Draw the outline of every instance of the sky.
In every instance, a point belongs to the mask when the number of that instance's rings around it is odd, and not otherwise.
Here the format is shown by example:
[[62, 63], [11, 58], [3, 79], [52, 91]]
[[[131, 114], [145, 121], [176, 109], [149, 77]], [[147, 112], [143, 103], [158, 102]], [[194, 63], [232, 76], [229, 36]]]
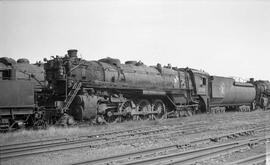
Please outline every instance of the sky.
[[244, 79], [250, 78], [270, 80], [270, 1], [264, 0], [151, 0], [62, 0], [38, 1], [0, 0], [0, 56], [10, 57], [15, 59], [26, 58], [33, 62], [39, 61], [55, 55], [65, 55], [68, 49], [78, 49], [80, 57], [87, 60], [96, 60], [107, 57], [118, 58], [123, 63], [128, 60], [140, 60], [147, 65], [155, 65], [159, 63], [166, 66], [169, 62], [172, 66], [183, 67], [188, 67], [206, 71], [210, 74], [227, 77], [240, 77]]

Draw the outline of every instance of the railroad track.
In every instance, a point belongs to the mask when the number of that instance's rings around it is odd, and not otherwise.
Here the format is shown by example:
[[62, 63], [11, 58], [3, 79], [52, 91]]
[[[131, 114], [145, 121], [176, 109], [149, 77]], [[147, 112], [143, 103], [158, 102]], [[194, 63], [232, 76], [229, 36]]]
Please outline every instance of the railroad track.
[[219, 139], [229, 138], [233, 136], [237, 137], [239, 136], [243, 136], [244, 134], [248, 134], [248, 132], [236, 132], [238, 133], [229, 134], [218, 137], [209, 138], [193, 141], [186, 144], [180, 144], [172, 145], [156, 148], [149, 149], [125, 154], [108, 157], [80, 162], [75, 163], [72, 165], [79, 165], [86, 164], [90, 165], [95, 164], [126, 164], [124, 165], [133, 164], [151, 164], [155, 163], [168, 164], [173, 164], [177, 163], [182, 164], [186, 163], [188, 164], [194, 163], [194, 161], [199, 161], [203, 158], [205, 159], [210, 157], [217, 156], [216, 155], [226, 151], [231, 150], [236, 147], [238, 149], [240, 149], [235, 146], [241, 147], [245, 146], [249, 144], [267, 140], [269, 136], [267, 137], [263, 136], [255, 138], [249, 138], [248, 140], [244, 140], [223, 144], [215, 145], [210, 147], [206, 147], [201, 149], [190, 150], [192, 151], [179, 152], [182, 148], [194, 146], [204, 143], [215, 142]]
[[90, 165], [95, 164], [115, 164], [128, 165], [137, 164], [135, 165], [142, 164], [163, 164], [161, 165], [168, 164], [190, 164], [207, 159], [218, 156], [225, 153], [230, 152], [236, 151], [249, 146], [255, 143], [265, 142], [268, 139], [270, 139], [270, 136], [262, 136], [254, 138], [250, 138], [247, 140], [241, 140], [228, 143], [215, 145], [197, 149], [181, 152], [181, 149], [189, 146], [195, 146], [203, 143], [216, 142], [218, 141], [212, 139], [220, 139], [227, 138], [233, 136], [243, 135], [244, 132], [237, 132], [239, 133], [230, 134], [218, 137], [212, 138], [203, 139], [195, 141], [185, 144], [180, 144], [167, 146], [145, 150], [119, 155], [97, 159], [74, 163], [73, 165], [81, 165], [86, 164]]
[[[105, 141], [100, 142], [100, 139], [91, 139], [80, 141], [69, 141], [65, 143], [61, 142], [56, 144], [48, 144], [50, 145], [45, 144], [34, 146], [13, 147], [5, 148], [4, 151], [1, 147], [0, 155], [0, 159], [7, 159], [17, 157], [32, 155], [37, 154], [53, 152], [67, 150], [75, 149], [79, 148], [88, 147], [107, 146], [112, 144], [123, 143], [126, 141], [137, 141], [139, 137], [134, 137], [136, 138], [121, 139]], [[261, 131], [265, 129], [265, 127], [257, 127], [256, 130], [247, 130], [243, 132], [237, 133], [233, 134], [237, 136], [254, 134], [255, 131]], [[143, 139], [141, 138], [149, 139], [149, 136], [145, 136], [139, 138]], [[220, 139], [212, 139], [212, 141], [217, 141]], [[193, 134], [194, 132], [184, 134]], [[152, 137], [155, 136], [159, 136], [157, 135], [151, 135]], [[187, 130], [183, 131], [186, 132]], [[99, 143], [96, 142], [99, 141]], [[200, 130], [203, 131], [205, 130]]]
[[192, 124], [181, 126], [171, 127], [167, 127], [155, 129], [148, 127], [142, 127], [134, 129], [123, 130], [110, 132], [105, 132], [96, 134], [92, 134], [84, 136], [75, 137], [67, 138], [56, 138], [39, 140], [26, 142], [21, 143], [17, 143], [5, 145], [0, 146], [0, 151], [7, 150], [11, 150], [23, 148], [38, 147], [38, 146], [53, 145], [78, 141], [82, 141], [92, 139], [89, 141], [98, 141], [105, 140], [122, 137], [139, 135], [141, 134], [143, 135], [156, 133], [160, 132], [176, 130], [180, 129], [181, 131], [185, 131], [197, 128], [197, 129], [203, 127], [202, 125], [198, 126], [197, 125], [198, 123], [194, 124]]
[[[109, 136], [114, 135], [121, 134], [144, 131], [150, 130], [149, 131], [153, 130], [153, 127], [145, 126], [143, 127], [129, 129], [125, 129], [116, 131], [107, 131], [95, 134], [83, 135], [85, 136], [68, 137], [54, 138], [46, 139], [34, 140], [26, 142], [20, 143], [15, 143], [3, 145], [0, 146], [0, 149], [5, 150], [10, 148], [14, 148], [27, 146], [36, 146], [46, 144], [52, 144], [64, 142], [74, 141], [83, 139], [87, 139], [91, 138]], [[178, 126], [177, 124], [174, 129], [188, 127], [192, 126], [196, 126], [200, 125], [207, 124], [206, 122], [190, 122], [190, 123], [183, 125]], [[169, 130], [169, 128], [160, 128], [159, 131]], [[172, 127], [173, 129], [172, 125], [164, 125], [167, 126]]]
[[[92, 146], [92, 147], [109, 144], [118, 143], [131, 140], [135, 140], [139, 139], [137, 137], [133, 138], [135, 135], [144, 135], [146, 139], [147, 138], [149, 134], [153, 134], [162, 133], [165, 131], [172, 131], [173, 133], [178, 132], [184, 132], [198, 130], [198, 129], [204, 127], [202, 126], [196, 128], [196, 130], [192, 124], [192, 127], [184, 126], [185, 127], [166, 128], [156, 129], [147, 131], [143, 131], [135, 132], [135, 130], [132, 130], [132, 133], [123, 134], [110, 137], [106, 136], [107, 135], [111, 135], [111, 132], [102, 134], [87, 136], [89, 138], [85, 139], [67, 139], [69, 140], [63, 139], [56, 139], [60, 141], [52, 141], [55, 139], [50, 139], [49, 141], [34, 141], [33, 143], [29, 142], [24, 143], [16, 144], [1, 146], [0, 155], [0, 159], [5, 159], [15, 157], [24, 156], [43, 153], [59, 151], [80, 148], [87, 147]], [[121, 139], [125, 137], [133, 137], [131, 138], [125, 139]], [[182, 131], [175, 131], [176, 128], [176, 130], [180, 129]], [[120, 140], [113, 140], [115, 139], [119, 139]]]
[[[128, 165], [135, 164], [137, 165], [142, 164], [153, 163], [165, 165], [170, 165], [174, 164], [187, 165], [191, 164], [219, 156], [241, 150], [242, 149], [249, 148], [251, 145], [264, 142], [270, 138], [269, 134], [267, 137], [261, 136], [263, 137], [244, 140], [239, 141], [235, 142], [232, 142], [224, 144], [220, 144], [205, 148], [179, 153], [156, 157], [152, 159], [148, 159], [139, 161], [135, 161], [127, 163], [123, 163], [123, 164]], [[161, 161], [165, 161], [161, 163], [160, 164]]]
[[[163, 127], [156, 129], [155, 129], [151, 127], [142, 127], [130, 129], [126, 129], [117, 131], [101, 132], [102, 133], [93, 134], [82, 136], [70, 137], [54, 138], [37, 140], [20, 143], [16, 143], [4, 145], [0, 146], [0, 151], [3, 150], [8, 150], [12, 149], [28, 147], [32, 147], [46, 145], [53, 145], [62, 143], [66, 143], [75, 141], [79, 141], [89, 139], [96, 139], [98, 138], [102, 140], [102, 137], [114, 136], [118, 136], [119, 135], [123, 137], [126, 136], [133, 136], [137, 134], [147, 134], [172, 130], [183, 129], [182, 131], [199, 128], [203, 126], [209, 124], [206, 122], [190, 122], [190, 123], [183, 125], [178, 126], [178, 125], [171, 126], [170, 124], [167, 128], [167, 124]], [[251, 126], [256, 126], [261, 124], [255, 124]], [[105, 140], [108, 138], [104, 138]]]
[[269, 156], [270, 158], [270, 152], [268, 151], [269, 152], [265, 153], [254, 156], [247, 158], [246, 158], [232, 162], [227, 164], [228, 165], [239, 165], [254, 164], [265, 164], [267, 160], [267, 156], [270, 161]]
[[[161, 134], [169, 136], [172, 135], [186, 135], [198, 133], [203, 132], [208, 130], [204, 128], [210, 123], [204, 122], [192, 122], [186, 125], [185, 125], [155, 129], [148, 127], [140, 127], [142, 128], [124, 130], [109, 132], [105, 132], [97, 134], [93, 134], [85, 136], [69, 138], [57, 138], [45, 140], [40, 140], [22, 143], [5, 145], [0, 147], [0, 159], [6, 159], [14, 157], [24, 156], [42, 153], [52, 152], [73, 149], [87, 147], [92, 146], [90, 147], [95, 147], [103, 145], [111, 144], [120, 143], [127, 141], [138, 140], [137, 136], [142, 135], [144, 136], [139, 138], [147, 138], [157, 136]], [[249, 124], [249, 126], [254, 127], [263, 124], [261, 123], [259, 124]], [[136, 138], [121, 139], [126, 137], [134, 137]], [[263, 127], [261, 127], [261, 130], [266, 129]], [[117, 138], [119, 140], [113, 140]]]
[[62, 143], [66, 143], [76, 141], [85, 140], [83, 139], [100, 138], [105, 136], [109, 136], [117, 134], [131, 133], [138, 132], [146, 130], [151, 129], [150, 127], [139, 127], [141, 128], [130, 129], [126, 129], [118, 131], [114, 131], [104, 132], [96, 134], [92, 134], [83, 136], [73, 137], [54, 138], [31, 141], [20, 143], [16, 143], [4, 145], [0, 146], [1, 151], [2, 150], [6, 150], [20, 148], [28, 147], [32, 147], [46, 145], [52, 145]]

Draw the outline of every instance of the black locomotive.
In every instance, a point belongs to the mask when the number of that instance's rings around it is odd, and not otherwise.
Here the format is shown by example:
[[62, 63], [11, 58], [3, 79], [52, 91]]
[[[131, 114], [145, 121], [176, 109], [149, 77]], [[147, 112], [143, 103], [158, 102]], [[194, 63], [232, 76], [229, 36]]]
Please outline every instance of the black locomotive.
[[257, 106], [263, 109], [267, 109], [270, 108], [270, 82], [268, 81], [261, 81], [263, 80], [254, 81], [254, 80], [252, 77], [249, 82], [253, 84], [254, 84], [256, 91], [256, 96], [255, 101]]
[[237, 109], [241, 111], [249, 111], [255, 107], [256, 93], [255, 83], [241, 83], [235, 82], [233, 78], [215, 76], [211, 76], [206, 72], [188, 68], [180, 68], [168, 66], [162, 67], [159, 63], [155, 66], [145, 66], [142, 62], [132, 61], [128, 61], [123, 64], [118, 59], [108, 58], [101, 59], [97, 61], [87, 61], [77, 57], [77, 50], [69, 50], [67, 54], [63, 57], [56, 57], [48, 61], [44, 66], [49, 87], [54, 91], [53, 100], [58, 102], [59, 107], [63, 112], [67, 112], [72, 115], [78, 120], [91, 119], [96, 119], [99, 121], [111, 122], [134, 119], [138, 120], [142, 119], [165, 118], [173, 116], [187, 116], [201, 112], [221, 112], [230, 109]]
[[26, 59], [19, 59], [16, 63], [16, 61], [10, 58], [6, 57], [2, 57], [0, 60], [0, 89], [1, 93], [0, 106], [0, 130], [5, 130], [13, 128], [17, 128], [27, 126], [38, 126], [43, 125], [43, 111], [40, 111], [41, 107], [38, 103], [38, 100], [40, 100], [43, 92], [42, 90], [45, 86], [44, 71], [42, 63], [33, 64], [29, 64], [29, 61]]
[[0, 86], [1, 94], [0, 109], [0, 122], [2, 128], [16, 126], [24, 124], [34, 126], [44, 126], [46, 122], [54, 123], [59, 119], [59, 115], [67, 114], [72, 116], [78, 121], [89, 120], [101, 123], [108, 122], [106, 123], [128, 120], [134, 120], [155, 119], [173, 117], [189, 116], [198, 113], [212, 113], [223, 112], [228, 110], [249, 111], [257, 107], [264, 109], [270, 108], [270, 81], [255, 81], [251, 78], [249, 82], [243, 83], [237, 82], [232, 78], [227, 77], [213, 76], [203, 71], [187, 68], [180, 68], [168, 66], [162, 67], [160, 63], [155, 66], [146, 66], [140, 61], [126, 61], [124, 65], [118, 59], [108, 58], [101, 59], [97, 61], [87, 61], [77, 57], [77, 50], [68, 50], [68, 53], [63, 57], [56, 56], [51, 59], [46, 61], [43, 69], [43, 64], [30, 64], [26, 59], [21, 59], [17, 61], [7, 58], [0, 58]]

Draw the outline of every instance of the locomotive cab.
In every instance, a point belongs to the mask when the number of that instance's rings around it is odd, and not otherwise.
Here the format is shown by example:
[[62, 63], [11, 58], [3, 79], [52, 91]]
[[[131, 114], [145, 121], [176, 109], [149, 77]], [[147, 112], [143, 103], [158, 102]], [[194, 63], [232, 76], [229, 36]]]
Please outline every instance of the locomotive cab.
[[0, 67], [0, 80], [8, 80], [12, 79], [13, 75], [12, 77], [12, 73], [15, 73], [11, 70], [13, 69], [1, 69]]
[[[204, 112], [208, 111], [209, 107], [209, 79], [210, 75], [206, 72], [199, 70], [187, 68], [185, 70], [190, 74], [190, 78], [192, 83], [192, 88], [194, 88], [194, 91], [191, 98], [196, 102], [197, 102], [199, 111], [200, 112], [204, 113]], [[191, 88], [190, 86], [189, 88]]]

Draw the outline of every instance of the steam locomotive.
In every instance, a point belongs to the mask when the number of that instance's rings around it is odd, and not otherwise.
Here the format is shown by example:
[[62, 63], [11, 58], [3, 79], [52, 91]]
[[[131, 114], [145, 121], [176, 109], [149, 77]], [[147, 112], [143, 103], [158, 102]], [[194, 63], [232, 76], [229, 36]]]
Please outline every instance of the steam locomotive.
[[254, 81], [254, 80], [252, 77], [249, 82], [253, 84], [254, 84], [254, 86], [256, 90], [256, 94], [255, 101], [257, 106], [263, 109], [267, 109], [270, 108], [270, 82], [268, 81], [261, 81], [263, 80]]
[[[265, 81], [260, 81], [243, 83], [237, 82], [232, 78], [216, 76], [212, 76], [205, 72], [193, 69], [172, 67], [170, 65], [163, 67], [159, 64], [155, 66], [146, 66], [142, 62], [132, 61], [128, 61], [121, 65], [120, 59], [106, 58], [95, 61], [87, 61], [77, 57], [77, 50], [68, 50], [68, 54], [63, 57], [56, 57], [46, 62], [44, 66], [49, 87], [54, 93], [52, 100], [58, 102], [59, 107], [63, 112], [67, 112], [77, 120], [82, 120], [97, 119], [98, 122], [111, 122], [136, 119], [137, 120], [185, 116], [189, 116], [197, 113], [214, 112], [223, 112], [230, 109], [236, 109], [240, 111], [249, 111], [255, 108], [256, 103], [263, 107], [269, 107], [269, 82]], [[262, 106], [261, 102], [262, 98], [264, 102]]]
[[23, 125], [42, 127], [48, 122], [53, 123], [65, 115], [70, 116], [79, 121], [88, 120], [100, 123], [106, 123], [117, 122], [127, 120], [138, 120], [168, 118], [173, 117], [189, 116], [199, 113], [216, 113], [230, 110], [249, 111], [258, 107], [265, 109], [270, 108], [270, 82], [252, 79], [248, 82], [244, 83], [236, 82], [233, 78], [216, 76], [210, 75], [206, 72], [189, 68], [180, 68], [168, 66], [162, 67], [160, 63], [155, 66], [146, 66], [140, 61], [126, 61], [123, 65], [119, 59], [106, 58], [95, 61], [88, 61], [77, 57], [77, 50], [71, 48], [64, 57], [55, 56], [48, 60], [45, 59], [45, 63], [30, 64], [26, 59], [20, 59], [17, 62], [9, 58], [0, 58], [0, 88], [1, 92], [0, 109], [0, 124], [1, 128], [7, 128], [16, 127]]
[[40, 63], [33, 64], [29, 64], [29, 61], [26, 59], [19, 59], [16, 61], [13, 59], [6, 57], [2, 57], [0, 60], [0, 89], [1, 93], [0, 106], [0, 130], [5, 130], [11, 128], [16, 128], [26, 126], [36, 126], [41, 125], [43, 115], [37, 100], [41, 100], [42, 92], [45, 85], [44, 72], [43, 65]]

